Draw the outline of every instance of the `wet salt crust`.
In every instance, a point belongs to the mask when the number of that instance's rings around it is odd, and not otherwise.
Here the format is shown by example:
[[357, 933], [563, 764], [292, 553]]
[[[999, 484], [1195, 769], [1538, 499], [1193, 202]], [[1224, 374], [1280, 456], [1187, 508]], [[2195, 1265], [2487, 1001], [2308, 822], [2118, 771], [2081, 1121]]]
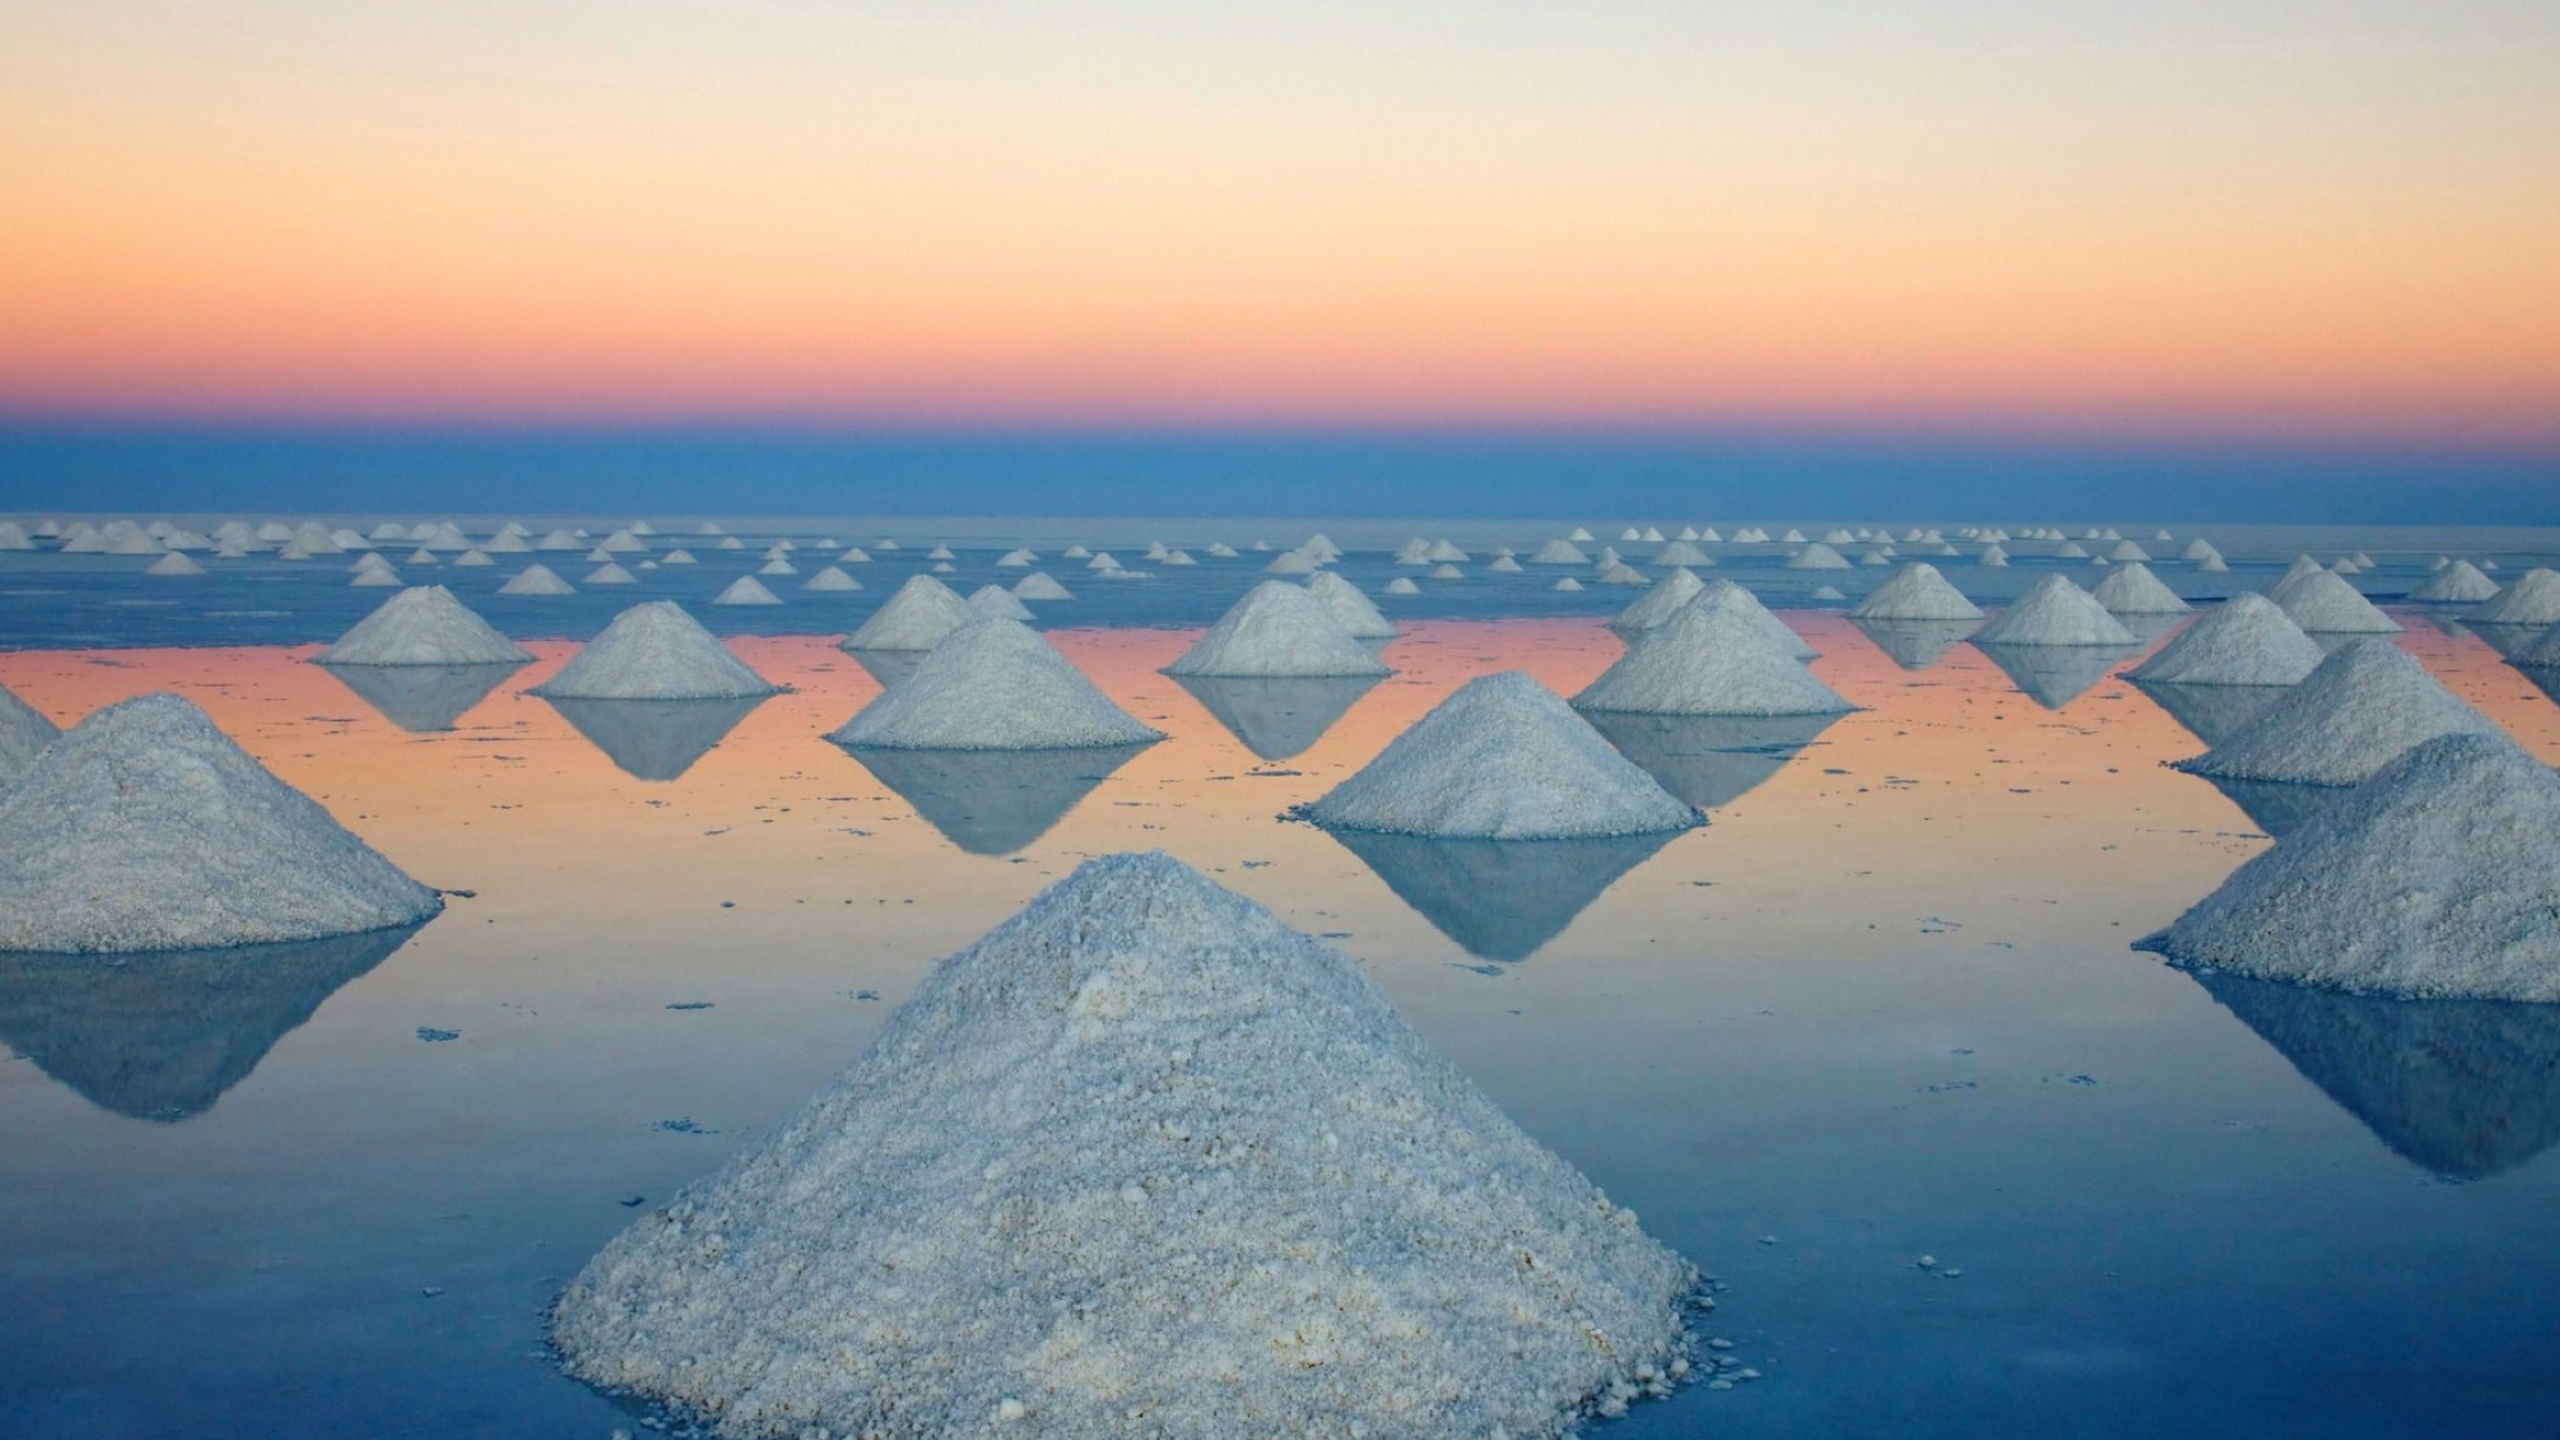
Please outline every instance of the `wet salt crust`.
[[1283, 581], [1264, 581], [1254, 587], [1163, 673], [1176, 676], [1279, 677], [1384, 676], [1390, 669], [1344, 627], [1333, 605], [1303, 587]]
[[1680, 609], [1662, 626], [1637, 633], [1628, 652], [1571, 701], [1577, 710], [1680, 715], [1764, 716], [1847, 712], [1854, 708], [1763, 630], [1753, 616], [1737, 608], [1702, 608], [1692, 605]]
[[568, 1287], [554, 1311], [554, 1342], [573, 1375], [668, 1404], [723, 1436], [955, 1437], [1013, 1433], [1070, 1440], [1373, 1436], [1412, 1440], [1553, 1436], [1668, 1386], [1687, 1366], [1680, 1310], [1696, 1274], [1569, 1166], [1520, 1131], [1408, 1027], [1374, 985], [1340, 955], [1160, 853], [1095, 859], [929, 975], [865, 1053], [775, 1134], [610, 1243]]
[[406, 589], [388, 599], [315, 658], [324, 664], [362, 666], [523, 664], [534, 658], [439, 585]]
[[985, 617], [958, 628], [924, 657], [913, 673], [893, 684], [829, 738], [844, 746], [912, 749], [1025, 750], [1093, 748], [1139, 744], [1163, 738], [1160, 732], [1139, 722], [1098, 689], [1046, 640], [1018, 621]]
[[2336, 786], [2360, 784], [2414, 745], [2450, 733], [2501, 734], [2492, 722], [2455, 696], [2389, 640], [2371, 639], [2351, 643], [2327, 658], [2312, 674], [2203, 756], [2175, 763], [2178, 769], [2208, 777]]
[[2274, 602], [2259, 594], [2240, 593], [2205, 613], [2167, 646], [2128, 673], [2144, 682], [2232, 686], [2290, 686], [2305, 678], [2323, 662], [2324, 652]]
[[627, 608], [551, 679], [531, 691], [549, 698], [651, 700], [730, 699], [771, 695], [777, 690], [673, 601], [653, 601]]

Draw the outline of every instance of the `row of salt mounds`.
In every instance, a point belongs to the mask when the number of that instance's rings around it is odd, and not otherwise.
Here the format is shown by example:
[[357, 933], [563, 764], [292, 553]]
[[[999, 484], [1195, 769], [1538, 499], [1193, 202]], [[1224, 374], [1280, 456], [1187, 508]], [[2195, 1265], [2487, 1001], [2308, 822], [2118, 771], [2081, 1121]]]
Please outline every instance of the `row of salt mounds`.
[[2132, 646], [2139, 641], [2091, 595], [2063, 576], [2049, 573], [2032, 584], [2007, 610], [1971, 638], [1977, 644], [2079, 646]]
[[1730, 610], [1746, 615], [1770, 638], [1798, 660], [1812, 660], [1818, 653], [1797, 633], [1763, 604], [1753, 592], [1735, 582], [1720, 578], [1706, 583], [1689, 603], [1691, 607], [1712, 610]]
[[442, 908], [438, 893], [410, 879], [333, 819], [326, 810], [273, 776], [229, 738], [193, 702], [158, 693], [103, 708], [50, 745], [0, 798], [0, 951], [119, 952], [205, 948], [315, 938], [416, 923]]
[[11, 783], [60, 737], [60, 730], [50, 719], [26, 704], [4, 685], [0, 685], [0, 787]]
[[1704, 583], [1687, 568], [1676, 568], [1669, 572], [1609, 622], [1610, 628], [1623, 632], [1646, 632], [1665, 624], [1705, 589]]
[[1983, 612], [1971, 602], [1933, 566], [1921, 561], [1904, 565], [1846, 613], [1853, 618], [1881, 620], [1968, 621], [1982, 619]]
[[919, 574], [908, 578], [888, 600], [839, 645], [845, 651], [928, 651], [961, 626], [979, 617], [959, 594], [931, 576]]
[[2499, 594], [2501, 587], [2469, 561], [2457, 559], [2437, 570], [2410, 593], [2410, 600], [2431, 603], [2477, 603], [2491, 600]]
[[2298, 558], [2289, 571], [2265, 592], [2307, 633], [2354, 634], [2394, 634], [2402, 629], [2350, 585], [2306, 556]]
[[2501, 735], [2448, 735], [2403, 752], [2360, 787], [2320, 808], [2292, 835], [2240, 868], [2210, 897], [2138, 945], [2184, 965], [2344, 991], [2418, 998], [2560, 1002], [2560, 873], [2550, 865], [2549, 839], [2560, 830], [2560, 777]]
[[1391, 670], [1347, 630], [1332, 606], [1303, 587], [1276, 580], [1257, 584], [1177, 660], [1163, 668], [1165, 674], [1177, 676], [1279, 677], [1384, 676]]
[[1843, 713], [1854, 708], [1767, 634], [1748, 614], [1732, 608], [1709, 609], [1691, 605], [1678, 612], [1668, 623], [1637, 636], [1630, 650], [1570, 702], [1576, 710], [1674, 715], [1770, 716]]
[[2466, 614], [2466, 618], [2477, 623], [2542, 626], [2560, 623], [2560, 573], [2536, 567], [2520, 576], [2504, 590]]
[[1524, 672], [1506, 672], [1473, 679], [1396, 738], [1378, 757], [1322, 798], [1296, 812], [1320, 825], [1343, 829], [1457, 838], [1527, 840], [1648, 834], [1684, 829], [1701, 823], [1699, 815], [1618, 752], [1566, 703]]
[[939, 963], [865, 1051], [780, 1129], [609, 1243], [569, 1285], [553, 1310], [551, 1337], [573, 1376], [659, 1401], [725, 1437], [832, 1434], [896, 1440], [1017, 1433], [1049, 1440], [1201, 1440], [1365, 1434], [1407, 1440], [1554, 1437], [1641, 1394], [1662, 1394], [1688, 1366], [1681, 1312], [1698, 1276], [1583, 1176], [1519, 1129], [1408, 1025], [1376, 986], [1340, 954], [1161, 853], [1092, 859], [975, 944]]
[[2192, 608], [2139, 561], [2128, 561], [2118, 566], [2094, 588], [2093, 598], [2112, 615], [2183, 615]]
[[683, 700], [755, 698], [774, 694], [778, 690], [673, 601], [654, 601], [633, 606], [623, 611], [556, 674], [530, 692], [547, 698], [611, 700]]
[[1347, 632], [1357, 639], [1391, 639], [1399, 634], [1397, 627], [1387, 620], [1372, 601], [1351, 582], [1331, 571], [1322, 571], [1307, 581], [1306, 589], [1330, 607]]
[[2212, 778], [2336, 786], [2360, 784], [2411, 747], [2449, 733], [2501, 735], [2493, 723], [2457, 697], [2387, 639], [2351, 642], [2324, 660], [2308, 677], [2205, 755], [2177, 763], [2176, 768]]
[[522, 664], [535, 658], [458, 600], [442, 585], [409, 588], [391, 597], [314, 658], [321, 664], [356, 666], [438, 666]]
[[2169, 644], [2129, 673], [2131, 678], [2151, 683], [2232, 686], [2292, 686], [2311, 674], [2325, 659], [2322, 649], [2273, 602], [2258, 594], [2243, 592], [2209, 611]]
[[958, 628], [924, 657], [913, 673], [895, 683], [828, 738], [847, 747], [943, 750], [1033, 750], [1097, 748], [1148, 743], [1163, 738], [1161, 733], [1139, 722], [1102, 692], [1046, 640], [1020, 622], [999, 618], [980, 618]]

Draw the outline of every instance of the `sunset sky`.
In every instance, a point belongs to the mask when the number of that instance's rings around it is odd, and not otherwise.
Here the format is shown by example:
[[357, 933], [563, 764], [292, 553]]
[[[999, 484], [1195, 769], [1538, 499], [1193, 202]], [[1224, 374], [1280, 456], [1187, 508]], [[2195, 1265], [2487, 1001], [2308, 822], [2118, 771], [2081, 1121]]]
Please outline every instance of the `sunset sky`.
[[0, 425], [16, 438], [176, 425], [615, 430], [686, 424], [1070, 433], [1650, 432], [1820, 436], [1889, 444], [2235, 447], [2541, 465], [2560, 459], [2560, 16], [2549, 0], [1913, 0], [1261, 3], [777, 0], [0, 0]]

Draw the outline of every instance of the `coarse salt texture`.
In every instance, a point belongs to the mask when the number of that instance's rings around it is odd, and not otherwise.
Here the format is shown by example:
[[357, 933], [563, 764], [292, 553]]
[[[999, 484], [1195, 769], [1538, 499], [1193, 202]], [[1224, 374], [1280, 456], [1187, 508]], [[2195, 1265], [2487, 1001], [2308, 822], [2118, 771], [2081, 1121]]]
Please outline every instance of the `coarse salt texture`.
[[1503, 672], [1470, 681], [1396, 738], [1380, 755], [1325, 796], [1297, 812], [1318, 824], [1337, 828], [1447, 837], [1528, 840], [1655, 833], [1697, 826], [1701, 817], [1619, 753], [1564, 701], [1524, 672]]
[[2314, 565], [2310, 569], [2293, 571], [2265, 592], [2307, 633], [2352, 634], [2390, 634], [2402, 629], [2343, 579]]
[[2435, 572], [2409, 594], [2412, 600], [2431, 603], [2478, 603], [2492, 599], [2500, 592], [2497, 583], [2467, 560], [2454, 560]]
[[1976, 644], [2084, 646], [2133, 646], [2138, 639], [2088, 593], [2061, 575], [2049, 574], [2038, 579], [2003, 612], [1972, 637]]
[[534, 656], [490, 625], [440, 585], [409, 588], [388, 599], [315, 658], [323, 664], [355, 666], [433, 666], [529, 663]]
[[28, 705], [4, 686], [0, 684], [0, 787], [12, 783], [31, 763], [60, 736], [59, 728], [48, 718]]
[[1803, 638], [1763, 604], [1753, 592], [1733, 581], [1719, 578], [1706, 583], [1689, 603], [1693, 607], [1715, 610], [1733, 610], [1747, 615], [1771, 638], [1800, 660], [1814, 659], [1817, 653]]
[[1345, 629], [1332, 606], [1300, 585], [1267, 580], [1255, 586], [1179, 658], [1163, 670], [1175, 676], [1293, 677], [1386, 675], [1390, 669]]
[[966, 602], [974, 613], [984, 617], [1008, 619], [1026, 622], [1032, 618], [1032, 613], [1022, 600], [1000, 585], [988, 584], [971, 593]]
[[1984, 614], [1933, 566], [1921, 561], [1906, 564], [1846, 612], [1853, 618], [1891, 620], [1963, 621], [1980, 619]]
[[1697, 1275], [1585, 1178], [1522, 1131], [1420, 1038], [1351, 962], [1161, 853], [1093, 859], [971, 947], [939, 963], [854, 1063], [774, 1133], [612, 1241], [569, 1285], [554, 1309], [552, 1337], [570, 1372], [595, 1384], [656, 1400], [723, 1437], [863, 1436], [889, 1440], [1016, 1434], [1054, 1440], [1220, 1440], [1266, 1436], [1447, 1440], [1552, 1437], [1668, 1386], [1687, 1367], [1681, 1310]]
[[1577, 710], [1672, 715], [1763, 716], [1842, 713], [1854, 708], [1741, 610], [1691, 606], [1677, 612], [1668, 623], [1637, 635], [1628, 652], [1570, 702]]
[[2335, 786], [2358, 785], [2413, 746], [2449, 733], [2502, 734], [2491, 721], [2454, 695], [2387, 639], [2353, 641], [2328, 657], [2309, 676], [2206, 755], [2177, 763], [2176, 769], [2217, 778]]
[[839, 644], [843, 650], [929, 651], [956, 628], [980, 617], [955, 590], [927, 575], [910, 576], [860, 627]]
[[2466, 618], [2478, 623], [2538, 626], [2548, 626], [2560, 622], [2560, 574], [2545, 568], [2534, 568], [2517, 577], [2505, 589], [2467, 613]]
[[1015, 750], [1090, 748], [1146, 743], [1163, 736], [1134, 718], [1102, 692], [1045, 639], [1016, 620], [982, 617], [956, 630], [924, 657], [914, 672], [889, 687], [829, 738], [845, 746], [914, 749]]
[[1306, 585], [1308, 591], [1326, 604], [1351, 636], [1362, 640], [1394, 638], [1400, 632], [1354, 583], [1331, 571], [1322, 571], [1310, 578]]
[[2142, 563], [2136, 560], [2119, 564], [2094, 589], [2093, 596], [2105, 610], [2115, 615], [2173, 615], [2186, 613], [2192, 608]]
[[2174, 640], [2129, 673], [2132, 678], [2153, 683], [2237, 686], [2289, 686], [2299, 682], [2322, 664], [2325, 652], [2274, 603], [2262, 595], [2242, 593], [2209, 610]]
[[1665, 575], [1609, 622], [1611, 628], [1624, 632], [1640, 632], [1658, 627], [1666, 623], [1705, 588], [1700, 578], [1686, 568], [1675, 568]]
[[173, 694], [155, 694], [105, 707], [48, 746], [0, 797], [0, 951], [122, 952], [215, 947], [321, 937], [415, 923], [442, 908], [439, 893], [413, 881], [334, 820], [325, 809], [273, 776], [220, 730], [195, 704]]
[[776, 689], [673, 601], [655, 601], [626, 608], [555, 675], [531, 692], [551, 698], [642, 700], [734, 699], [772, 695]]

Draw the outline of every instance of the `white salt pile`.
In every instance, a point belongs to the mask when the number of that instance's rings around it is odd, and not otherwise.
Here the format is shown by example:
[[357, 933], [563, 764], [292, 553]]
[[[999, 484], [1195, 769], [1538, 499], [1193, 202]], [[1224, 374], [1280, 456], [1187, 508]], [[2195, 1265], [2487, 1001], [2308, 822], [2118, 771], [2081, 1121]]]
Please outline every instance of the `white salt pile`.
[[1672, 570], [1609, 622], [1612, 628], [1624, 633], [1650, 630], [1666, 623], [1705, 589], [1704, 583], [1691, 571], [1681, 568]]
[[327, 811], [270, 774], [185, 698], [159, 693], [106, 707], [48, 746], [0, 798], [0, 951], [115, 952], [214, 947], [313, 938], [415, 923], [439, 911], [439, 893], [416, 883], [332, 819]]
[[1345, 628], [1332, 605], [1305, 588], [1279, 581], [1264, 581], [1246, 594], [1182, 656], [1163, 669], [1165, 674], [1181, 676], [1274, 677], [1381, 676], [1390, 669]]
[[972, 611], [981, 616], [1027, 622], [1033, 618], [1032, 613], [1020, 599], [999, 585], [988, 584], [973, 592], [966, 601]]
[[1349, 634], [1363, 640], [1393, 638], [1400, 632], [1355, 585], [1333, 571], [1323, 571], [1310, 578], [1306, 587], [1308, 592], [1324, 602]]
[[[1701, 608], [1732, 609], [1748, 615], [1761, 630], [1798, 660], [1811, 660], [1818, 653], [1761, 602], [1751, 591], [1735, 582], [1721, 578], [1707, 583], [1690, 603]], [[1828, 599], [1842, 598], [1835, 592]]]
[[1658, 567], [1681, 566], [1712, 567], [1715, 561], [1696, 545], [1688, 542], [1675, 542], [1657, 551], [1650, 562]]
[[2358, 785], [2413, 746], [2445, 734], [2501, 734], [2493, 723], [2446, 689], [2393, 643], [2377, 639], [2352, 642], [2325, 659], [2308, 677], [2205, 755], [2178, 763], [2176, 768], [2214, 778], [2337, 786]]
[[659, 558], [661, 564], [668, 566], [690, 566], [698, 563], [696, 557], [688, 550], [679, 548], [667, 551]]
[[2128, 561], [2113, 570], [2094, 590], [2093, 596], [2104, 609], [2115, 615], [2172, 615], [2185, 613], [2192, 608], [2139, 561]]
[[1977, 564], [1983, 568], [2007, 568], [2010, 562], [2007, 551], [1999, 544], [1995, 543], [1986, 546], [1977, 559]]
[[2378, 634], [2398, 632], [2402, 627], [2387, 617], [2344, 580], [2313, 562], [2299, 561], [2292, 571], [2265, 592], [2307, 633], [2333, 633]]
[[1643, 586], [1651, 583], [1642, 573], [1621, 562], [1612, 562], [1602, 569], [1596, 582], [1605, 585], [1628, 586]]
[[2412, 600], [2433, 603], [2477, 603], [2489, 600], [2499, 594], [2500, 586], [2468, 561], [2458, 560], [2442, 566], [2409, 594]]
[[1546, 542], [1529, 556], [1529, 563], [1544, 565], [1571, 565], [1578, 566], [1590, 563], [1590, 557], [1573, 543], [1563, 539], [1554, 539]]
[[1139, 722], [1097, 688], [1045, 639], [1016, 620], [980, 617], [956, 629], [926, 655], [913, 673], [894, 684], [828, 738], [844, 746], [910, 749], [993, 750], [1077, 749], [1139, 744], [1162, 738], [1161, 733]]
[[841, 568], [831, 565], [818, 571], [800, 587], [803, 591], [823, 593], [846, 593], [858, 591], [864, 587]]
[[960, 595], [941, 582], [925, 575], [911, 576], [867, 621], [839, 645], [843, 650], [928, 651], [953, 631], [978, 616]]
[[1983, 612], [1975, 606], [1933, 566], [1921, 561], [1904, 565], [1847, 612], [1853, 618], [1880, 620], [1962, 621], [1981, 619]]
[[350, 586], [361, 588], [379, 588], [398, 587], [405, 583], [400, 575], [387, 564], [377, 567], [357, 570], [349, 581]]
[[1836, 550], [1824, 544], [1817, 543], [1806, 546], [1791, 556], [1785, 563], [1787, 569], [1844, 569], [1853, 568], [1850, 562]]
[[1441, 563], [1428, 572], [1427, 578], [1442, 580], [1454, 580], [1463, 578], [1463, 573], [1455, 564]]
[[1655, 833], [1696, 826], [1700, 817], [1617, 751], [1566, 703], [1524, 672], [1505, 672], [1473, 679], [1404, 732], [1367, 766], [1299, 813], [1328, 827], [1445, 837], [1526, 840]]
[[1012, 591], [1016, 598], [1029, 602], [1048, 602], [1073, 600], [1073, 595], [1065, 587], [1044, 572], [1034, 572], [1016, 583]]
[[2276, 605], [2262, 595], [2243, 592], [2208, 611], [2176, 639], [2129, 673], [2132, 678], [2152, 683], [2233, 686], [2292, 686], [2321, 665], [2325, 652]]
[[647, 1396], [730, 1436], [856, 1435], [896, 1440], [1017, 1433], [1049, 1440], [1177, 1440], [1364, 1435], [1409, 1440], [1552, 1437], [1670, 1387], [1690, 1369], [1681, 1313], [1698, 1277], [1585, 1178], [1522, 1131], [1416, 1033], [1353, 962], [1160, 852], [1092, 859], [975, 944], [937, 964], [864, 1053], [776, 1132], [612, 1241], [571, 1283], [553, 1311], [552, 1338], [572, 1375]]
[[1630, 650], [1570, 702], [1577, 709], [1590, 712], [1757, 716], [1843, 713], [1854, 708], [1795, 658], [1788, 647], [1771, 637], [1752, 615], [1738, 607], [1686, 605], [1662, 626], [1637, 634]]
[[647, 700], [735, 699], [771, 695], [777, 690], [673, 601], [654, 601], [627, 608], [550, 679], [530, 692], [554, 699]]
[[1485, 566], [1487, 573], [1520, 573], [1523, 567], [1513, 555], [1501, 554], [1496, 556]]
[[533, 660], [533, 655], [507, 638], [440, 585], [409, 588], [388, 599], [314, 659], [322, 664], [368, 666], [439, 666], [521, 664]]
[[793, 576], [799, 573], [798, 568], [786, 559], [777, 557], [769, 560], [759, 567], [757, 574], [763, 576], [782, 577]]
[[1976, 644], [2131, 646], [2138, 640], [2091, 595], [2060, 574], [2047, 574], [2033, 584], [1997, 618], [1972, 637]]
[[206, 574], [204, 567], [184, 553], [173, 550], [165, 554], [144, 569], [143, 573], [148, 576], [163, 578], [177, 578], [200, 577]]
[[[1579, 592], [1585, 588], [1578, 579], [1568, 576], [1555, 581], [1552, 589], [1559, 592]], [[1386, 589], [1389, 594], [1407, 594], [1416, 593], [1416, 589], [1407, 581], [1392, 582]], [[1399, 583], [1407, 587], [1400, 591], [1396, 588]]]
[[618, 563], [609, 562], [598, 567], [583, 577], [582, 584], [591, 585], [628, 585], [637, 583], [636, 577]]
[[575, 593], [574, 588], [543, 564], [534, 564], [510, 578], [500, 586], [497, 593], [512, 596], [561, 596]]
[[733, 607], [744, 606], [777, 606], [785, 603], [754, 576], [740, 576], [716, 596], [710, 603], [715, 606]]
[[2466, 618], [2481, 624], [2548, 626], [2560, 622], [2560, 575], [2546, 568], [2536, 567], [2519, 576], [2497, 595], [2468, 612]]
[[2560, 872], [2550, 865], [2549, 839], [2560, 830], [2560, 777], [2500, 735], [2463, 734], [2436, 738], [2409, 749], [2351, 792], [2320, 807], [2278, 846], [2245, 864], [2207, 899], [2138, 945], [2185, 965], [2322, 988], [2414, 998], [2560, 1002]]
[[0, 685], [0, 788], [12, 783], [61, 734], [52, 721], [25, 703], [4, 685]]

